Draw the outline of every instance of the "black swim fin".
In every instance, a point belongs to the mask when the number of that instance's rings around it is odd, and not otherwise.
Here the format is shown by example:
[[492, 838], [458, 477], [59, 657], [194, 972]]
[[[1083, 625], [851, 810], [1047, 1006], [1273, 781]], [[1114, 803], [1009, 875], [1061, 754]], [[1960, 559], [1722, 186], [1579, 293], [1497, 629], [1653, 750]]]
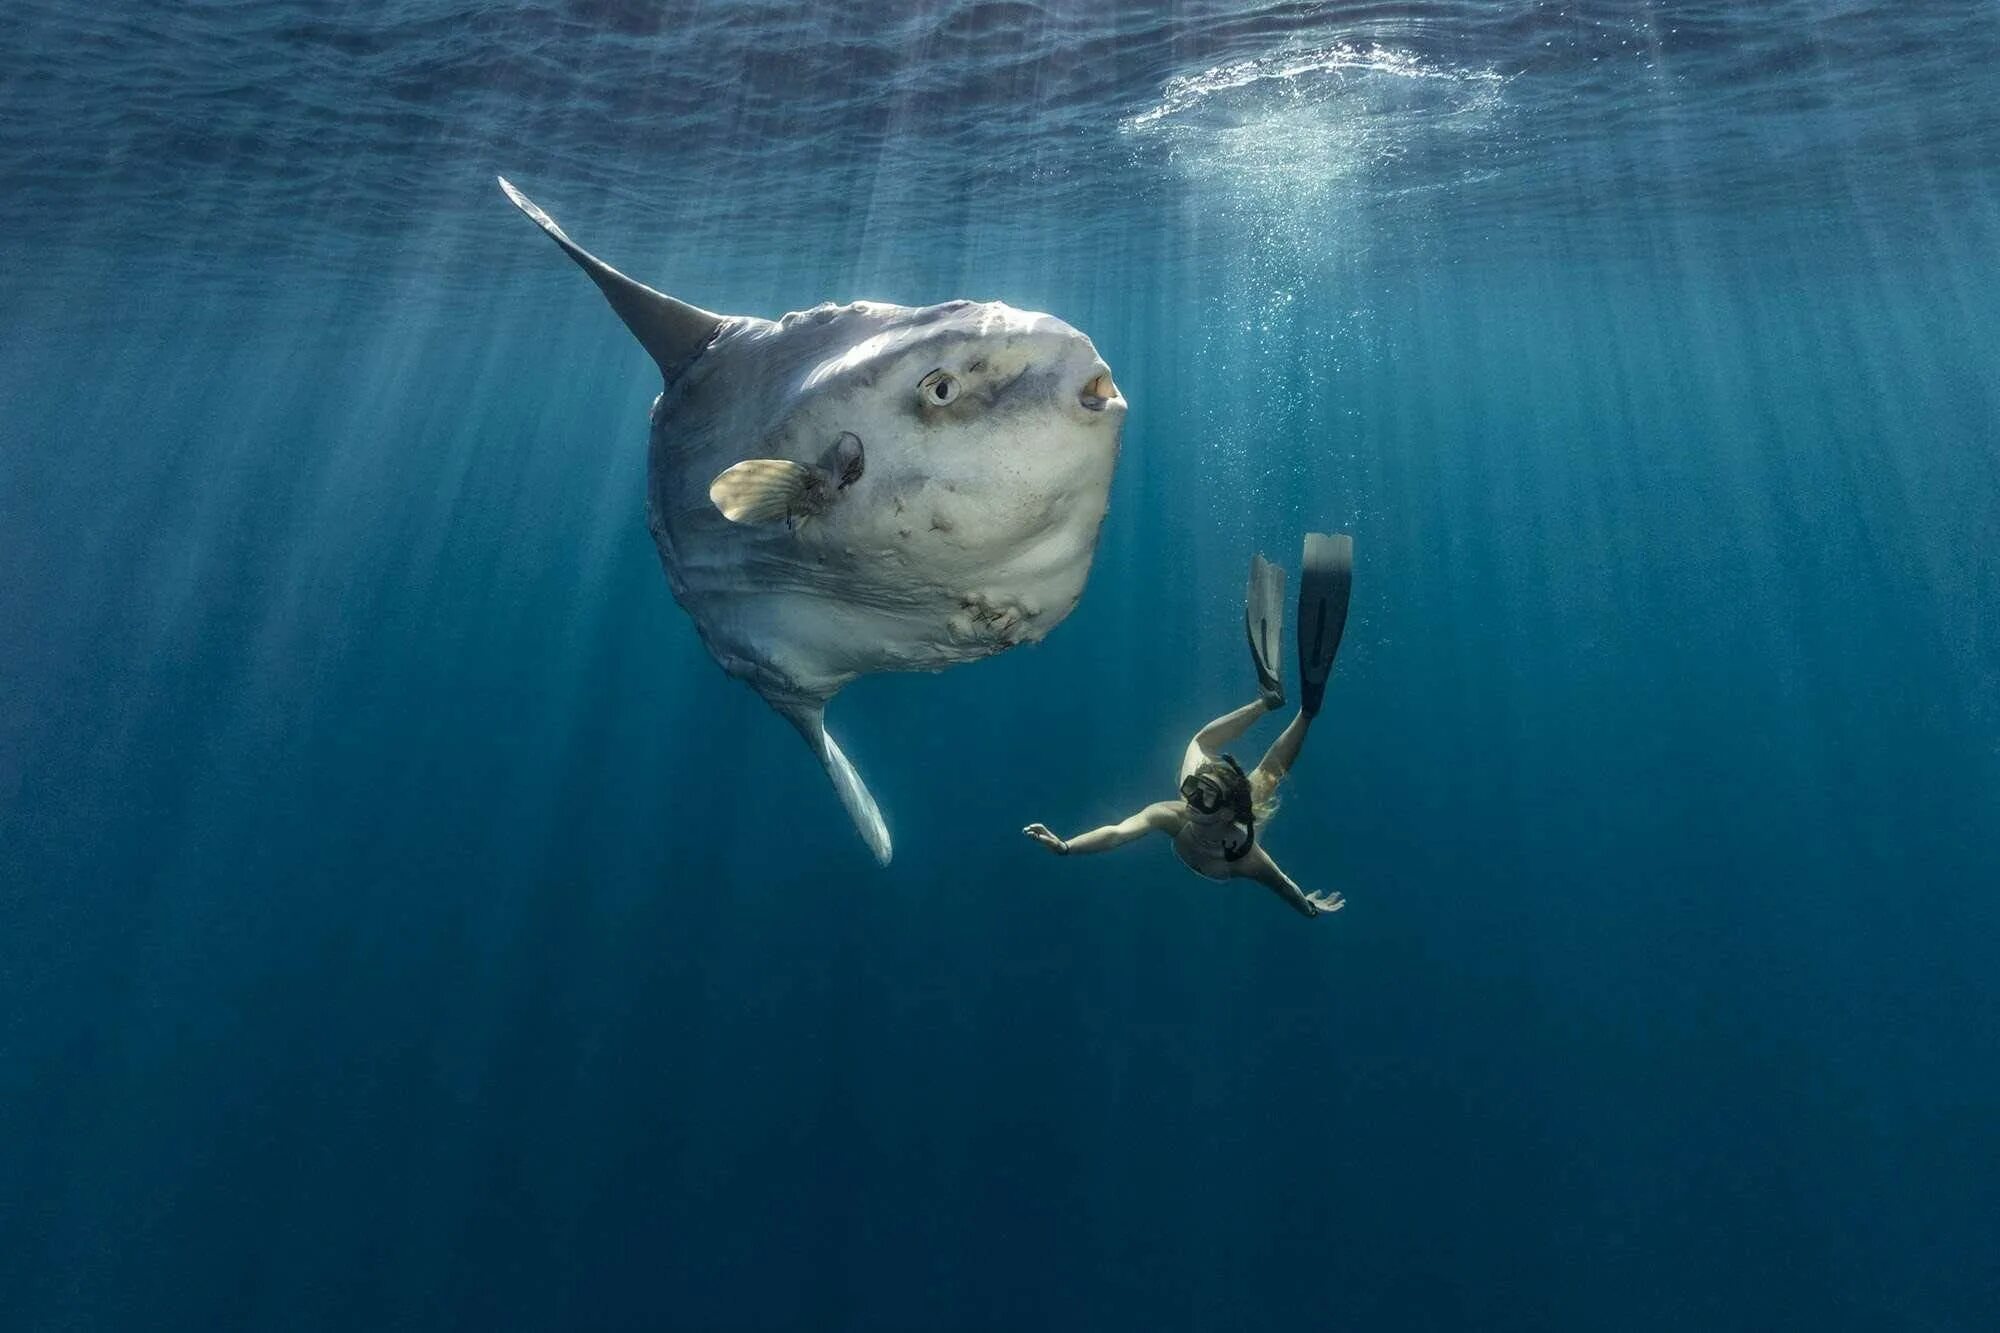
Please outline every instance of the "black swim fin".
[[1285, 701], [1281, 675], [1283, 602], [1285, 571], [1267, 560], [1260, 553], [1252, 556], [1247, 590], [1245, 616], [1246, 632], [1261, 695], [1271, 708], [1281, 707]]
[[1305, 537], [1299, 590], [1298, 637], [1302, 711], [1309, 717], [1319, 713], [1324, 693], [1342, 637], [1349, 606], [1353, 558], [1351, 537], [1345, 534], [1310, 533]]

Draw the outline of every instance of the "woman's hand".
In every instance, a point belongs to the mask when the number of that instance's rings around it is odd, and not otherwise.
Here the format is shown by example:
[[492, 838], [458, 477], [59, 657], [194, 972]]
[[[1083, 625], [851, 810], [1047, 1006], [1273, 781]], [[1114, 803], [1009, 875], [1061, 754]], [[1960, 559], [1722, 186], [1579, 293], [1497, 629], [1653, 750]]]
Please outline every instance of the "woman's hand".
[[1056, 854], [1065, 856], [1068, 852], [1068, 844], [1041, 823], [1034, 823], [1027, 826], [1022, 830], [1023, 834], [1043, 845]]

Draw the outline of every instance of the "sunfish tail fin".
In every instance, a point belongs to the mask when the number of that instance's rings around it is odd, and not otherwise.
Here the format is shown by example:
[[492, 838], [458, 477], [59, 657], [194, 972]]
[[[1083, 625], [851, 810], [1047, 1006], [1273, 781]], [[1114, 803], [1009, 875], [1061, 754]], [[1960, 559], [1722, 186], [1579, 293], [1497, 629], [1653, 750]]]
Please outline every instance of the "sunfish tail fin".
[[822, 704], [799, 706], [778, 705], [779, 711], [790, 720], [822, 763], [854, 825], [881, 866], [889, 866], [893, 853], [890, 835], [878, 806], [851, 762], [825, 729]]
[[658, 365], [665, 379], [671, 382], [705, 348], [723, 322], [723, 317], [658, 292], [618, 271], [575, 243], [552, 217], [503, 177], [497, 181], [509, 200], [556, 242], [598, 286], [611, 306]]

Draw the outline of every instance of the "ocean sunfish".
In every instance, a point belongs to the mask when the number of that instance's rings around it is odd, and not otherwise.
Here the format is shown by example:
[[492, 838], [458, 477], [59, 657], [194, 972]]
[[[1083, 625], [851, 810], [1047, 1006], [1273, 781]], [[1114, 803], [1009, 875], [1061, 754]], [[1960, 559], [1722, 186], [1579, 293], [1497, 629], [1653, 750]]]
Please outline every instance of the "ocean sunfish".
[[647, 520], [673, 593], [723, 670], [747, 683], [794, 725], [823, 764], [856, 826], [881, 864], [891, 860], [891, 838], [874, 799], [823, 723], [824, 704], [846, 684], [866, 672], [940, 669], [1041, 639], [1074, 608], [1087, 578], [1106, 504], [1127, 405], [1089, 338], [1059, 319], [990, 302], [955, 301], [920, 308], [868, 302], [819, 306], [775, 320], [712, 314], [635, 282], [576, 245], [550, 217], [503, 178], [501, 189], [581, 266], [658, 365], [665, 386], [651, 408]]

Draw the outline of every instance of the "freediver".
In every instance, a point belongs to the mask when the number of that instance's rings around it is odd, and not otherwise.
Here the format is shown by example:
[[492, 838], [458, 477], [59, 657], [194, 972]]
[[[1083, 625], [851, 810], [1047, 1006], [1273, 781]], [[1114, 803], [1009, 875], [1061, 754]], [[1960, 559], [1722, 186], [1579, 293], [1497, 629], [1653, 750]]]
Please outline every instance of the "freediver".
[[1275, 790], [1298, 757], [1312, 720], [1318, 715], [1345, 624], [1351, 587], [1352, 541], [1350, 536], [1309, 533], [1304, 542], [1298, 604], [1299, 712], [1253, 770], [1247, 773], [1222, 747], [1241, 737], [1264, 714], [1282, 707], [1285, 701], [1281, 673], [1284, 571], [1258, 554], [1252, 557], [1246, 603], [1246, 631], [1259, 684], [1259, 698], [1207, 724], [1191, 739], [1179, 768], [1179, 799], [1155, 803], [1118, 822], [1064, 840], [1037, 822], [1022, 831], [1058, 855], [1102, 852], [1159, 831], [1171, 835], [1176, 855], [1193, 871], [1214, 881], [1246, 877], [1272, 890], [1303, 916], [1312, 917], [1345, 906], [1340, 892], [1304, 893], [1261, 845], [1258, 828], [1275, 811]]

